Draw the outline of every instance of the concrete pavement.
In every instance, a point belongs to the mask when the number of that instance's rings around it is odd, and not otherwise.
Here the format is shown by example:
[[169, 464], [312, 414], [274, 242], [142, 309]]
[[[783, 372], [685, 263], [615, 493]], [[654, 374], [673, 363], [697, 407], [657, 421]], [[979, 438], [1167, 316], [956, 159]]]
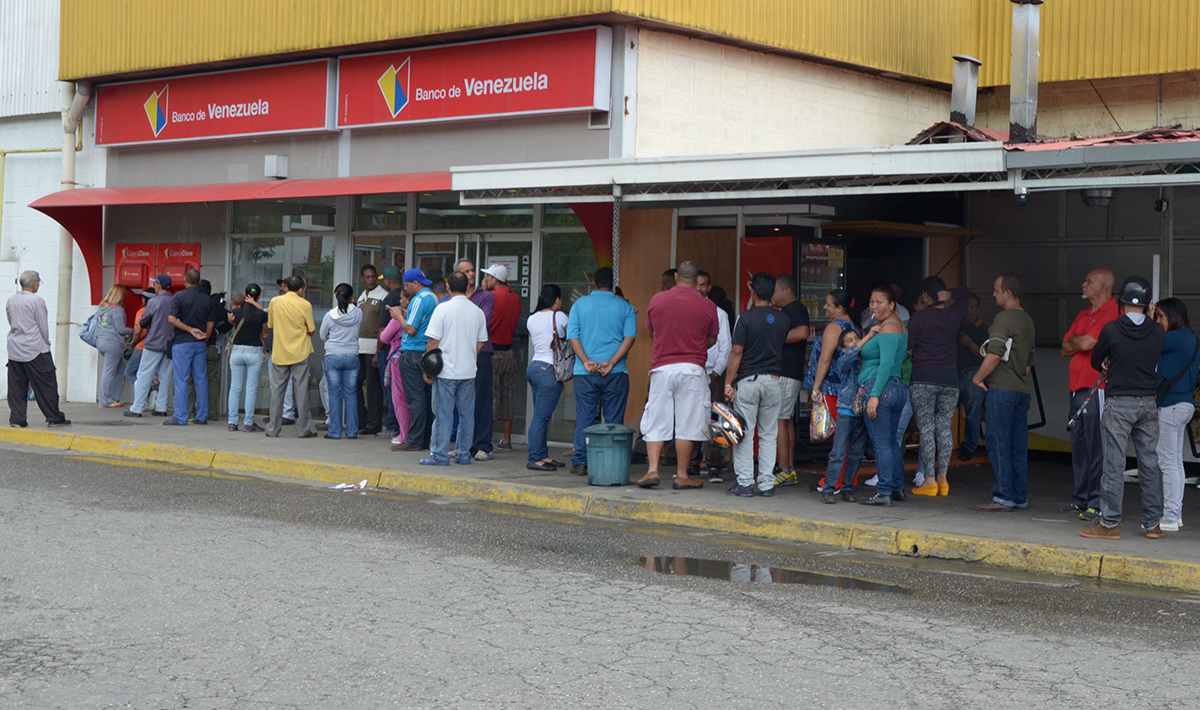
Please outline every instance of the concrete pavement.
[[[985, 461], [952, 468], [950, 496], [931, 498], [910, 495], [908, 502], [881, 509], [843, 503], [824, 505], [807, 487], [818, 475], [802, 475], [799, 486], [778, 490], [776, 497], [747, 499], [724, 495], [731, 480], [696, 491], [672, 491], [667, 477], [660, 489], [647, 491], [636, 487], [589, 487], [584, 478], [566, 472], [544, 473], [525, 469], [525, 451], [497, 452], [496, 460], [443, 468], [419, 466], [420, 454], [390, 452], [387, 441], [371, 438], [356, 440], [297, 439], [292, 426], [278, 439], [226, 430], [224, 423], [165, 428], [160, 417], [123, 418], [122, 409], [104, 410], [92, 405], [69, 405], [63, 409], [74, 425], [49, 431], [44, 425], [2, 430], [0, 442], [147, 461], [337, 483], [367, 480], [370, 487], [541, 508], [565, 513], [626, 519], [889, 553], [971, 561], [1002, 567], [1186, 590], [1200, 591], [1200, 533], [1191, 525], [1158, 541], [1145, 539], [1138, 527], [1139, 507], [1137, 486], [1126, 486], [1126, 524], [1122, 541], [1088, 540], [1077, 535], [1087, 524], [1057, 509], [1070, 499], [1071, 471], [1063, 461], [1036, 461], [1031, 464], [1029, 510], [1006, 513], [978, 513], [970, 506], [988, 500], [993, 473]], [[1200, 521], [1200, 506], [1195, 488], [1185, 494], [1184, 521]], [[635, 481], [647, 468], [634, 465], [632, 475]], [[564, 451], [557, 448], [551, 455], [565, 461]]]

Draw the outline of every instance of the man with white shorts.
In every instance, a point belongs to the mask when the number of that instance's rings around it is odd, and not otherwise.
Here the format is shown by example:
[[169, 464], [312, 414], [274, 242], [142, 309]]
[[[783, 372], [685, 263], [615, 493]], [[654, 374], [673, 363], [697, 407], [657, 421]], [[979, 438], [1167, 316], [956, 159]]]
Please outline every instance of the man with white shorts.
[[677, 460], [677, 472], [673, 486], [677, 491], [703, 487], [702, 479], [689, 477], [687, 469], [695, 442], [705, 440], [710, 406], [708, 379], [705, 369], [708, 348], [716, 342], [720, 330], [715, 304], [696, 291], [697, 265], [691, 261], [683, 261], [677, 268], [674, 287], [656, 294], [647, 308], [646, 325], [654, 341], [651, 354], [649, 395], [641, 421], [641, 432], [647, 446], [649, 471], [637, 484], [645, 489], [659, 486], [659, 462], [665, 442], [674, 434]]

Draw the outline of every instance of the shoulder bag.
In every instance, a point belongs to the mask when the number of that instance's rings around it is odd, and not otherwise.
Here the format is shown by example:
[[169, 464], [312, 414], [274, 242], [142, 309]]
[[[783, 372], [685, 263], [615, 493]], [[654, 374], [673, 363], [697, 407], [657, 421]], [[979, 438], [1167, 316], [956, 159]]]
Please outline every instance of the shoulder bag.
[[572, 348], [567, 340], [559, 337], [556, 316], [556, 312], [552, 312], [551, 322], [553, 338], [552, 343], [553, 364], [556, 381], [562, 383], [568, 382], [573, 379], [573, 373], [576, 357]]

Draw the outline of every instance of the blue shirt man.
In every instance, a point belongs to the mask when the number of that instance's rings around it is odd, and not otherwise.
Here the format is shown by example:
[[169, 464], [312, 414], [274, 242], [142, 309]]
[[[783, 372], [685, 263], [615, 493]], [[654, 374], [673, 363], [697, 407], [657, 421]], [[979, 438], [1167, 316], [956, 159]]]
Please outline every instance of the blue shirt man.
[[580, 476], [587, 474], [587, 459], [585, 429], [593, 423], [599, 408], [605, 423], [623, 424], [629, 388], [626, 357], [636, 338], [636, 312], [632, 305], [613, 293], [613, 270], [603, 266], [592, 276], [596, 291], [578, 300], [572, 307], [567, 328], [567, 338], [576, 355], [574, 371], [574, 386], [576, 405], [576, 426], [571, 472]]
[[402, 326], [404, 334], [401, 348], [400, 369], [402, 384], [408, 404], [411, 423], [407, 437], [402, 443], [391, 445], [393, 451], [414, 451], [425, 450], [430, 447], [432, 422], [431, 413], [431, 389], [425, 381], [420, 365], [428, 340], [426, 332], [434, 310], [438, 305], [436, 295], [428, 288], [432, 283], [419, 268], [413, 268], [405, 272], [402, 278], [404, 292], [410, 299], [406, 321]]

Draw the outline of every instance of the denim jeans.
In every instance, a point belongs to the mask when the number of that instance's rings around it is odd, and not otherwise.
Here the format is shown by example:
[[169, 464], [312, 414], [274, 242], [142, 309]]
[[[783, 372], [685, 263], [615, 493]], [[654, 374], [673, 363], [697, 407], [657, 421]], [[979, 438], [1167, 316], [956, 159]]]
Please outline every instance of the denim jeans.
[[358, 354], [326, 354], [323, 359], [323, 373], [328, 386], [329, 406], [329, 423], [328, 436], [335, 438], [341, 438], [344, 432], [347, 438], [357, 438], [359, 431], [358, 411], [355, 385], [358, 378], [360, 363]]
[[470, 450], [475, 452], [482, 451], [490, 454], [493, 450], [492, 442], [493, 426], [493, 369], [492, 365], [493, 353], [489, 352], [480, 352], [477, 356], [477, 370], [475, 381], [474, 439], [470, 444]]
[[842, 413], [838, 417], [825, 477], [825, 484], [833, 489], [853, 493], [856, 486], [857, 472], [865, 451], [867, 432], [864, 416], [853, 416]]
[[1111, 528], [1122, 522], [1122, 505], [1125, 482], [1126, 447], [1132, 437], [1137, 460], [1142, 509], [1142, 525], [1148, 530], [1158, 525], [1163, 516], [1163, 486], [1157, 451], [1159, 435], [1158, 411], [1154, 396], [1107, 396], [1101, 421], [1104, 452], [1104, 470], [1102, 482], [1101, 523], [1106, 527]]
[[982, 407], [985, 392], [973, 384], [973, 378], [978, 368], [959, 369], [959, 403], [963, 406], [965, 421], [961, 447], [962, 451], [968, 454], [973, 454], [978, 447], [981, 431]]
[[431, 446], [431, 388], [424, 381], [420, 363], [424, 353], [416, 351], [403, 351], [401, 356], [400, 371], [410, 414], [411, 424], [405, 443], [421, 449]]
[[628, 373], [621, 372], [602, 376], [598, 374], [576, 375], [573, 380], [576, 409], [576, 427], [574, 437], [574, 451], [571, 458], [571, 466], [587, 466], [587, 455], [585, 429], [593, 424], [599, 409], [605, 423], [623, 424], [629, 389]]
[[[1073, 501], [1082, 509], [1092, 508], [1100, 510], [1104, 461], [1101, 419], [1104, 407], [1105, 390], [1097, 390], [1091, 401], [1070, 431], [1071, 453], [1074, 482]], [[1090, 390], [1080, 389], [1071, 393], [1069, 411], [1073, 414], [1081, 408]]]
[[771, 491], [774, 486], [773, 466], [775, 462], [777, 451], [778, 422], [781, 404], [780, 378], [766, 375], [755, 375], [741, 380], [736, 384], [737, 393], [733, 403], [734, 409], [745, 419], [747, 426], [744, 438], [734, 447], [733, 454], [734, 469], [738, 485], [752, 488], [754, 484], [754, 462], [755, 432], [757, 427], [759, 443], [758, 472], [759, 491]]
[[1157, 447], [1157, 453], [1163, 480], [1163, 495], [1164, 499], [1162, 519], [1173, 522], [1181, 519], [1185, 475], [1182, 456], [1187, 427], [1191, 420], [1195, 407], [1191, 402], [1183, 402], [1159, 409], [1159, 437]]
[[535, 463], [548, 458], [547, 431], [549, 421], [557, 405], [563, 385], [555, 380], [553, 364], [534, 360], [527, 367], [527, 380], [532, 388], [534, 409], [527, 433], [527, 462]]
[[142, 358], [143, 350], [134, 348], [131, 355], [126, 364], [124, 375], [129, 380], [130, 384], [136, 386], [136, 382], [138, 370]]
[[[877, 472], [877, 493], [883, 497], [903, 489], [903, 460], [901, 441], [896, 437], [901, 415], [908, 401], [908, 389], [897, 377], [891, 377], [880, 394], [875, 418], [871, 418], [864, 413], [866, 428], [875, 448]], [[863, 383], [864, 391], [870, 392], [874, 385], [873, 381]]]
[[172, 376], [172, 362], [165, 351], [155, 351], [145, 348], [139, 366], [135, 388], [134, 402], [131, 406], [130, 411], [138, 414], [143, 413], [154, 378], [158, 376], [159, 382], [155, 404], [155, 411], [166, 413], [168, 406]]
[[260, 346], [244, 345], [233, 345], [229, 360], [231, 377], [230, 391], [227, 399], [228, 424], [235, 426], [238, 422], [238, 411], [242, 405], [243, 388], [245, 388], [244, 411], [243, 425], [249, 426], [253, 423], [261, 373], [264, 359], [263, 350]]
[[1031, 395], [1014, 391], [991, 388], [985, 394], [985, 406], [987, 414], [987, 449], [995, 477], [992, 493], [993, 501], [1002, 505], [1023, 509], [1028, 507], [1027, 491], [1028, 473], [1028, 412]]
[[[449, 458], [449, 444], [453, 415], [460, 412], [459, 441], [466, 442], [473, 438], [475, 395], [475, 379], [449, 379], [438, 377], [432, 388], [432, 401], [434, 416], [431, 438], [431, 457], [437, 462], [447, 462]], [[470, 464], [471, 460], [468, 447], [460, 443], [456, 448], [456, 459], [458, 463]]]
[[189, 376], [194, 384], [196, 395], [196, 420], [207, 422], [209, 413], [208, 409], [207, 346], [206, 341], [197, 341], [176, 344], [172, 346], [172, 360], [174, 372], [174, 418], [177, 424], [186, 425], [188, 421], [188, 388]]

